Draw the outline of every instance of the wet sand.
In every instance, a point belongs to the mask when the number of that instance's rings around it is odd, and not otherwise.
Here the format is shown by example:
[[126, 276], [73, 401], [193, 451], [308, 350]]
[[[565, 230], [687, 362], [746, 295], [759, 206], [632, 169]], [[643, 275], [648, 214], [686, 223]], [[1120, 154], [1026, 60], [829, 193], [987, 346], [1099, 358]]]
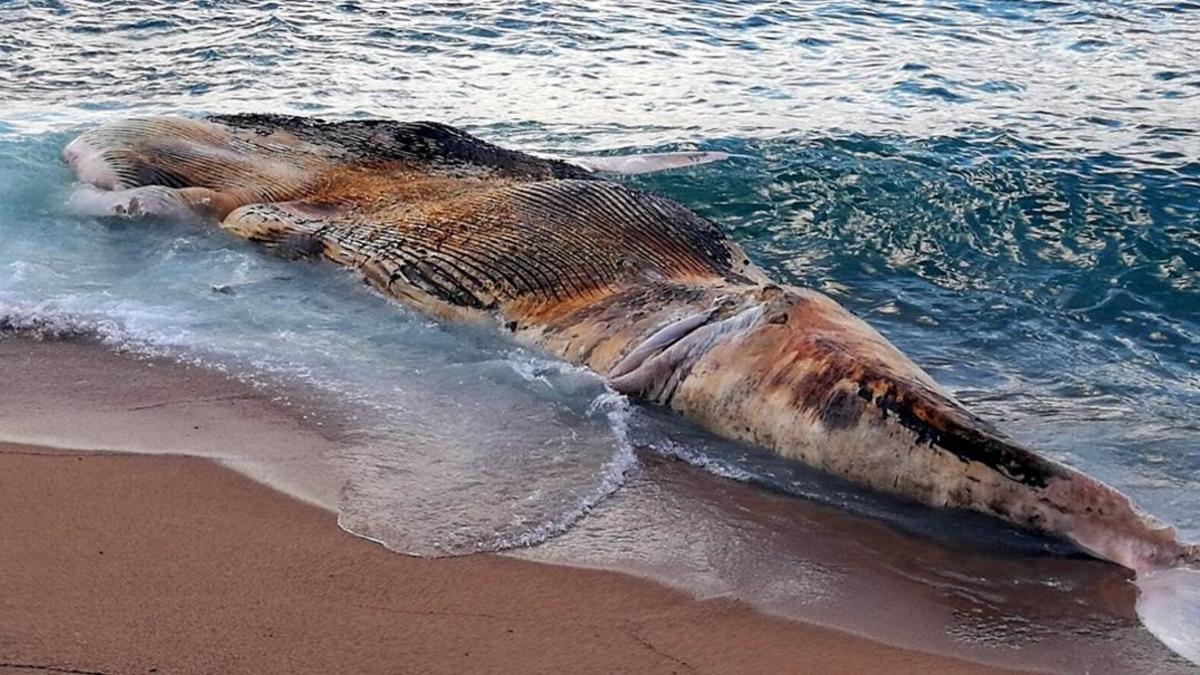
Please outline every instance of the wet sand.
[[[400, 555], [341, 531], [324, 503], [330, 481], [315, 481], [303, 446], [337, 446], [335, 425], [273, 400], [251, 387], [195, 368], [118, 357], [94, 346], [68, 342], [40, 343], [0, 339], [0, 435], [40, 444], [0, 444], [0, 671], [114, 673], [369, 672], [995, 672], [980, 665], [900, 649], [821, 627], [768, 616], [731, 599], [696, 600], [684, 593], [620, 573], [549, 565], [493, 555], [424, 560]], [[299, 465], [275, 486], [305, 497], [305, 501], [268, 488], [217, 463], [239, 454], [276, 462], [290, 457]], [[46, 421], [57, 421], [63, 438], [87, 436], [89, 449], [110, 447], [179, 452], [207, 457], [71, 451], [51, 448]], [[253, 476], [254, 461], [239, 467]]]

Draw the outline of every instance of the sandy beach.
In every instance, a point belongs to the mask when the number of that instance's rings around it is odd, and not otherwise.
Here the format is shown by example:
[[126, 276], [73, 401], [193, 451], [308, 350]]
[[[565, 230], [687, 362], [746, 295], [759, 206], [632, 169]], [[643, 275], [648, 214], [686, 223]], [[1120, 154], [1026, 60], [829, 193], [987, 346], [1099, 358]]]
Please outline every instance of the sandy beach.
[[[400, 555], [341, 531], [332, 512], [262, 485], [208, 458], [64, 450], [41, 444], [6, 444], [0, 448], [0, 668], [9, 672], [131, 673], [332, 672], [865, 672], [991, 672], [986, 667], [888, 646], [821, 627], [770, 617], [732, 599], [696, 600], [676, 591], [623, 574], [540, 564], [487, 554], [456, 558], [422, 559]], [[321, 442], [294, 409], [280, 407], [246, 385], [183, 366], [129, 359], [83, 343], [0, 341], [0, 369], [8, 385], [0, 396], [0, 430], [19, 436], [31, 415], [54, 416], [68, 429], [91, 428], [98, 447], [124, 434], [133, 446], [173, 443], [192, 453], [220, 458], [220, 445], [259, 434], [266, 454], [281, 452], [289, 423], [295, 428], [294, 444]]]

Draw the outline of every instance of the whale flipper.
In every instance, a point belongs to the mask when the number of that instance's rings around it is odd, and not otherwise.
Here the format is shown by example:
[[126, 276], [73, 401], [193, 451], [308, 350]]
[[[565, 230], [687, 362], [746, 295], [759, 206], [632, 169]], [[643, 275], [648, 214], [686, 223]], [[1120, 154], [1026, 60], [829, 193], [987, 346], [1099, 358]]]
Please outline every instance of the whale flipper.
[[592, 171], [628, 175], [651, 173], [702, 165], [725, 160], [732, 156], [728, 153], [717, 151], [687, 151], [677, 152], [614, 155], [606, 156], [578, 156], [565, 158], [565, 161]]

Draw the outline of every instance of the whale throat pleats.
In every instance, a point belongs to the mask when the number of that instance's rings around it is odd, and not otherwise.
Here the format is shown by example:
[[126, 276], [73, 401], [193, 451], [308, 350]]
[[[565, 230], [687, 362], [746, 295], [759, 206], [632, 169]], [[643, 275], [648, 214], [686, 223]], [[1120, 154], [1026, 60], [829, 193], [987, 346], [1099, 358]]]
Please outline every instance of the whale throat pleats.
[[413, 292], [425, 293], [447, 304], [474, 309], [495, 309], [498, 303], [517, 301], [535, 305], [577, 302], [632, 284], [657, 279], [745, 279], [745, 258], [712, 225], [673, 202], [609, 182], [565, 180], [506, 183], [471, 178], [452, 180], [423, 178], [403, 171], [371, 171], [369, 175], [346, 176], [347, 185], [332, 185], [299, 202], [242, 207], [227, 216], [222, 226], [241, 236], [268, 244], [307, 236], [317, 248], [339, 262], [361, 269], [378, 288], [411, 300]]
[[711, 223], [670, 200], [591, 176], [587, 169], [494, 146], [452, 127], [432, 122], [351, 121], [335, 122], [275, 115], [216, 116], [203, 121], [166, 118], [123, 122], [85, 133], [64, 152], [74, 165], [98, 159], [113, 189], [157, 188], [155, 204], [163, 200], [163, 188], [176, 190], [179, 203], [195, 204], [195, 189], [202, 189], [207, 210], [229, 231], [290, 256], [320, 253], [361, 270], [374, 285], [405, 300], [426, 299], [468, 309], [495, 309], [499, 303], [518, 302], [531, 306], [578, 302], [644, 280], [746, 279], [757, 275], [740, 250]]

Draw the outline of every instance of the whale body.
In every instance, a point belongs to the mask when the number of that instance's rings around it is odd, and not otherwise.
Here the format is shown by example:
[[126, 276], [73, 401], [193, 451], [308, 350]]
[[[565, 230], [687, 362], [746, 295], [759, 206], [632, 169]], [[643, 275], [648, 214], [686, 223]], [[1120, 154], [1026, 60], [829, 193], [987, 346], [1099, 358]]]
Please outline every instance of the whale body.
[[203, 119], [159, 118], [121, 121], [83, 133], [62, 154], [88, 189], [76, 198], [76, 207], [92, 213], [130, 217], [189, 217], [206, 221], [288, 257], [322, 257], [358, 270], [372, 286], [406, 304], [441, 319], [494, 325], [514, 339], [598, 372], [620, 393], [669, 408], [714, 433], [753, 444], [869, 487], [942, 508], [972, 509], [1030, 529], [1068, 538], [1086, 551], [1145, 575], [1200, 562], [1200, 547], [1179, 542], [1173, 528], [1140, 511], [1125, 495], [1092, 477], [1024, 447], [963, 407], [875, 330], [823, 294], [774, 282], [711, 222], [670, 200], [607, 180], [586, 166], [500, 148], [445, 124], [378, 120], [334, 122], [276, 115], [231, 115]]

